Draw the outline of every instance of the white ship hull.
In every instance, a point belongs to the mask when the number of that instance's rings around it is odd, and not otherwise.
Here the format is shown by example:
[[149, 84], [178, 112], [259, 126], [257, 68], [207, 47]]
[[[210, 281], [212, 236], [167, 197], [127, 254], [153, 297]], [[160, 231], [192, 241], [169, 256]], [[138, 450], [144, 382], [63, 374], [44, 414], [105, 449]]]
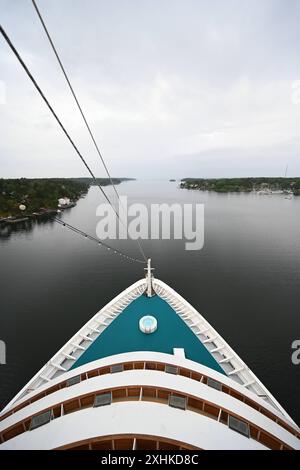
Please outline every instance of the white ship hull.
[[[33, 378], [7, 406], [0, 415], [1, 449], [226, 449], [300, 449], [300, 430], [282, 407], [247, 366], [201, 314], [177, 293], [163, 282], [148, 275], [125, 290], [97, 313]], [[153, 296], [152, 307], [161, 303], [163, 312], [148, 312], [158, 318], [158, 328], [152, 339], [137, 330], [125, 343], [132, 332], [123, 328], [123, 337], [106, 337], [117, 329], [122, 315], [129, 315], [134, 323], [139, 314], [132, 310], [136, 301], [147, 307], [147, 293]], [[155, 351], [155, 343], [166, 327], [164, 315], [174, 315], [175, 329], [182, 326], [184, 335], [172, 338], [172, 324], [169, 333]], [[122, 342], [126, 351], [105, 355], [105, 347], [108, 352], [122, 347]], [[172, 350], [165, 351], [166, 343], [175, 344]], [[146, 349], [137, 350], [144, 337]], [[205, 360], [201, 361], [192, 355], [200, 353]], [[134, 347], [130, 349], [127, 345], [131, 341]]]

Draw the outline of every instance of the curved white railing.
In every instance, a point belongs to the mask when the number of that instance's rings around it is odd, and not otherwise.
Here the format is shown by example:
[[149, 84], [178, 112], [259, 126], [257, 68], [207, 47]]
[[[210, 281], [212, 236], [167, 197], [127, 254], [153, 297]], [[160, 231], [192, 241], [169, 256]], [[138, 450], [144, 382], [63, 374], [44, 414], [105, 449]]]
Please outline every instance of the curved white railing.
[[[0, 423], [0, 432], [14, 425], [46, 410], [85, 396], [98, 393], [104, 390], [132, 387], [139, 387], [148, 389], [149, 387], [167, 390], [172, 392], [191, 396], [214, 405], [219, 409], [224, 409], [229, 413], [235, 415], [274, 436], [282, 442], [296, 449], [300, 449], [300, 443], [299, 439], [274, 421], [240, 401], [237, 401], [234, 397], [209, 387], [205, 384], [196, 381], [192, 381], [187, 377], [165, 373], [160, 371], [138, 370], [132, 370], [119, 373], [97, 376], [69, 387], [57, 391], [32, 403], [13, 414], [5, 420]], [[12, 441], [19, 438], [15, 436], [8, 445], [13, 445]], [[81, 414], [82, 410], [72, 412]], [[141, 397], [137, 401], [143, 401]], [[221, 427], [225, 425], [220, 422]], [[202, 419], [200, 415], [198, 419]], [[110, 434], [106, 432], [103, 434]]]
[[62, 416], [35, 430], [20, 435], [2, 444], [0, 449], [32, 449], [36, 450], [53, 449], [84, 440], [88, 440], [100, 436], [122, 434], [129, 435], [141, 434], [151, 436], [157, 436], [187, 443], [196, 447], [209, 450], [214, 449], [266, 449], [264, 446], [229, 429], [220, 423], [205, 416], [187, 410], [183, 411], [158, 403], [134, 401], [136, 402], [121, 402], [98, 408], [89, 408]]

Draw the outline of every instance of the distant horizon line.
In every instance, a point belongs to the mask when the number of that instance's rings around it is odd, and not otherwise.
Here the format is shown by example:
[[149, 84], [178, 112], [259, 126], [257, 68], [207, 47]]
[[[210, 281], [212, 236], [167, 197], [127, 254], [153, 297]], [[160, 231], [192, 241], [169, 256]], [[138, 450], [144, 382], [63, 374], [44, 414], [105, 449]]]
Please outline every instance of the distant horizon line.
[[[275, 175], [269, 176], [271, 175], [265, 176], [262, 175], [258, 176], [212, 176], [208, 177], [204, 176], [189, 176], [178, 178], [180, 177], [165, 177], [161, 178], [157, 177], [140, 177], [118, 176], [112, 176], [111, 179], [138, 180], [161, 181], [169, 181], [171, 180], [180, 181], [188, 179], [203, 179], [207, 180], [220, 179], [242, 179], [269, 178], [278, 178], [285, 179], [296, 178], [300, 178], [300, 176], [295, 175], [281, 176]], [[0, 175], [0, 180], [21, 179], [84, 179], [88, 179], [93, 180], [93, 178], [88, 176], [40, 176], [36, 177], [30, 176], [19, 176], [1, 177]], [[101, 176], [96, 176], [97, 179], [110, 180], [110, 178]]]

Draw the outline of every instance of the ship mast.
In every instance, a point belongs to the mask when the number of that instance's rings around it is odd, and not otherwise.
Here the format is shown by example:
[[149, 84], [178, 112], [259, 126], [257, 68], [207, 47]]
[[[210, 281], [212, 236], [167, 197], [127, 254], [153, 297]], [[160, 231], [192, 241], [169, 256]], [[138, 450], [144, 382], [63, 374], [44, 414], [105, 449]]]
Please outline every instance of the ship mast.
[[147, 262], [147, 268], [144, 268], [146, 272], [147, 288], [147, 295], [148, 297], [152, 297], [153, 294], [154, 296], [152, 285], [152, 280], [153, 276], [152, 271], [155, 269], [151, 267], [151, 259], [148, 259]]

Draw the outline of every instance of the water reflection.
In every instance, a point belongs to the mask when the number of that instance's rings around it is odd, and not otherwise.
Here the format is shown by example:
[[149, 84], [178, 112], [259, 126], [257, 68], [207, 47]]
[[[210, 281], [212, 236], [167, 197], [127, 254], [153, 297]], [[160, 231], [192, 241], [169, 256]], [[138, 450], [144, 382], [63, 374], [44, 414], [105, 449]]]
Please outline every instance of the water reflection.
[[[27, 234], [33, 231], [36, 226], [42, 226], [48, 224], [52, 225], [56, 223], [55, 222], [52, 215], [45, 214], [38, 217], [31, 217], [26, 220], [18, 221], [13, 222], [15, 223], [8, 223], [4, 222], [0, 223], [0, 239], [4, 241], [10, 239], [13, 235], [18, 234]], [[57, 216], [59, 217], [59, 213]]]

